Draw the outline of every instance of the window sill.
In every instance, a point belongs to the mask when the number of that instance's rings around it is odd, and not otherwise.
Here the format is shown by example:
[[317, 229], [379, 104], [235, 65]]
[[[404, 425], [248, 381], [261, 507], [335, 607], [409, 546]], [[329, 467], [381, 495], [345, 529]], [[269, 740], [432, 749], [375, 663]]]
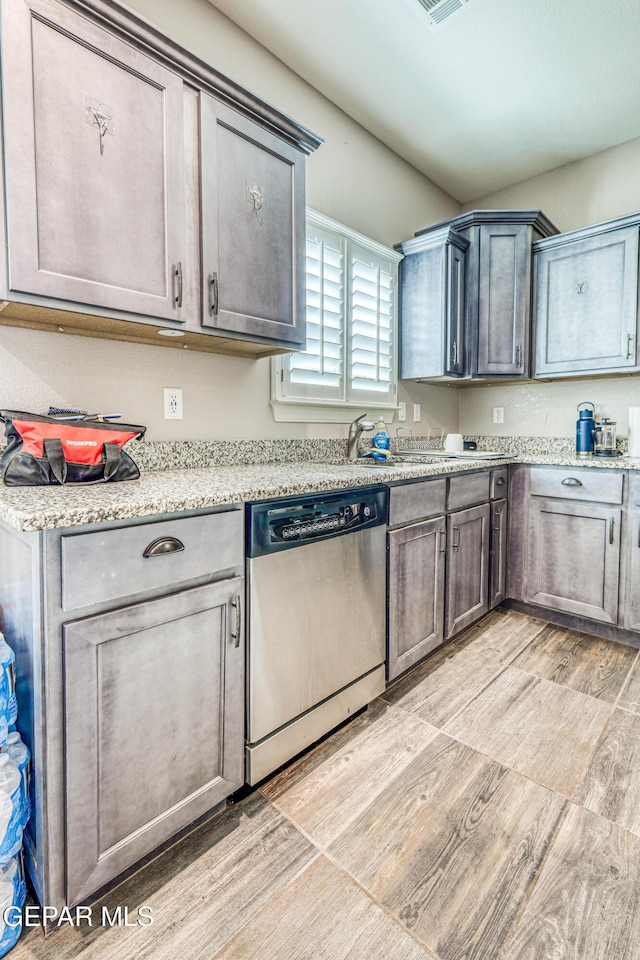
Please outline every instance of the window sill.
[[388, 424], [393, 422], [393, 415], [398, 409], [397, 404], [388, 402], [375, 404], [334, 402], [335, 403], [302, 403], [298, 401], [271, 400], [272, 414], [276, 422], [338, 423], [350, 423], [357, 416], [366, 412], [369, 420], [375, 420], [381, 412], [385, 412], [385, 420]]

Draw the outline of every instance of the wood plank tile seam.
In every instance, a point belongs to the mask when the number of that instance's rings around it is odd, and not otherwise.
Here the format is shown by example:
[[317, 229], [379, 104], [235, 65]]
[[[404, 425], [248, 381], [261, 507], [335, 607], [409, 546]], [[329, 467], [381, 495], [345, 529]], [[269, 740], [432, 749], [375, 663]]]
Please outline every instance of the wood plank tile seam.
[[[502, 960], [507, 952], [523, 917], [525, 916], [527, 908], [546, 865], [549, 859], [562, 827], [569, 813], [571, 802], [569, 800], [565, 805], [546, 850], [536, 870], [531, 884], [517, 911], [513, 921], [498, 955], [494, 960]], [[551, 958], [541, 958], [537, 960], [551, 960]]]

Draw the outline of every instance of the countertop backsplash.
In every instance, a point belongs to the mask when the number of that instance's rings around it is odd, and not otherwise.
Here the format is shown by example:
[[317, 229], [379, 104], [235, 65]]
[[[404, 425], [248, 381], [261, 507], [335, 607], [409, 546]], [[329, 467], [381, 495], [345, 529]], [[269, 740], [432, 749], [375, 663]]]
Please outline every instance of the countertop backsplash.
[[[300, 439], [180, 441], [154, 440], [132, 441], [125, 447], [142, 471], [150, 471], [254, 464], [307, 462], [320, 463], [340, 463], [346, 456], [346, 439]], [[571, 456], [575, 450], [575, 440], [565, 437], [485, 436], [464, 436], [464, 441], [476, 441], [479, 450], [492, 450], [522, 455], [550, 454], [560, 456]], [[415, 436], [402, 441], [404, 448], [422, 444], [427, 438]], [[628, 448], [627, 438], [618, 438], [618, 452], [625, 454]], [[360, 453], [366, 452], [371, 441], [366, 436], [360, 440]], [[392, 452], [397, 448], [397, 440], [392, 436], [390, 445]]]

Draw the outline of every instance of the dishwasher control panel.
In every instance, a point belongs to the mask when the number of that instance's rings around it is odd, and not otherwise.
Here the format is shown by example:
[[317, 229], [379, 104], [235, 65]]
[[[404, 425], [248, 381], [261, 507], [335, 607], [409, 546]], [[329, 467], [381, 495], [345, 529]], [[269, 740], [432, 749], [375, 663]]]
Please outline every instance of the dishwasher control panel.
[[313, 541], [341, 535], [368, 527], [387, 523], [388, 491], [383, 485], [333, 494], [316, 494], [277, 501], [265, 501], [247, 504], [247, 556], [253, 557]]

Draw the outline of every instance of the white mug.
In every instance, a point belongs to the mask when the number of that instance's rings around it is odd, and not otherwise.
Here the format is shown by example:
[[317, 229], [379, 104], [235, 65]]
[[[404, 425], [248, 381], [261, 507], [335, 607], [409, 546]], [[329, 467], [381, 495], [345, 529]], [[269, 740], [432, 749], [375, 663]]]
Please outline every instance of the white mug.
[[444, 449], [448, 452], [460, 452], [464, 450], [463, 436], [460, 434], [447, 434], [444, 443]]

